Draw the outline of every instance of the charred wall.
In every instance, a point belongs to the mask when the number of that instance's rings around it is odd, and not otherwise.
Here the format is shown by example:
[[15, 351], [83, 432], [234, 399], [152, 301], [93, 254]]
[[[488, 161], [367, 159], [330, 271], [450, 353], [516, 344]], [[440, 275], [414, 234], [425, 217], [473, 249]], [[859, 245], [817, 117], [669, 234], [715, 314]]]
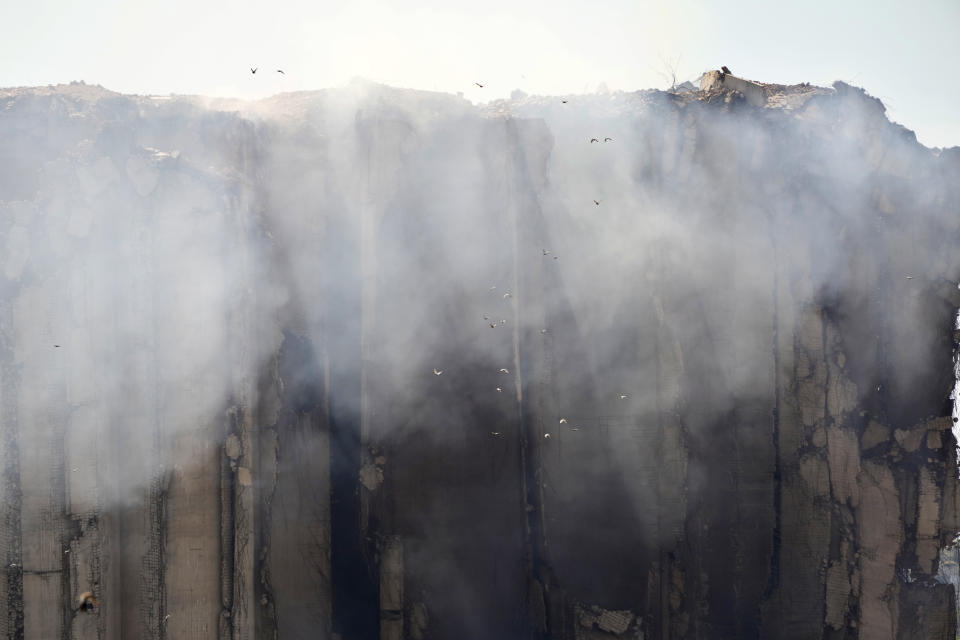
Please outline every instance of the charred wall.
[[[726, 90], [519, 99], [478, 108], [450, 96], [361, 85], [246, 104], [126, 97], [85, 85], [3, 91], [0, 115], [0, 294], [1, 624], [10, 638], [555, 638], [954, 638], [957, 601], [939, 559], [958, 531], [956, 441], [951, 429], [960, 261], [960, 155], [922, 147], [862, 91], [840, 84], [831, 89], [767, 85], [765, 108]], [[88, 590], [100, 601], [92, 613], [76, 610], [75, 597]]]

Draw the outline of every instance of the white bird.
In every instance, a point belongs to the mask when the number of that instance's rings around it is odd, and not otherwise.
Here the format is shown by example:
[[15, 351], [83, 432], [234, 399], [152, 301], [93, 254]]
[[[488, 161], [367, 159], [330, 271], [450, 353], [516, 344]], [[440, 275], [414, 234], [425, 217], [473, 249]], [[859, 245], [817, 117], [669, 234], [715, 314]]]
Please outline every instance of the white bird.
[[542, 334], [546, 334], [547, 333], [547, 329], [544, 328], [540, 330], [541, 335]]
[[490, 328], [496, 328], [497, 326], [497, 324], [495, 323], [490, 323]]
[[559, 422], [561, 424], [565, 424], [568, 422], [566, 418], [561, 418]]
[[506, 319], [501, 319], [500, 322], [501, 325], [505, 325], [506, 323]]
[[434, 374], [438, 376], [442, 374], [444, 372], [441, 370], [436, 369], [438, 368], [434, 368], [433, 371]]
[[489, 291], [492, 291], [496, 290], [496, 286], [491, 286], [489, 289]]
[[547, 249], [542, 249], [542, 252], [544, 256], [546, 256], [550, 254], [550, 251], [546, 250]]
[[511, 293], [507, 292], [509, 293], [505, 293], [503, 296], [504, 299], [512, 298], [513, 297]]
[[911, 280], [913, 279], [913, 276], [906, 276], [906, 279]]
[[501, 434], [500, 432], [496, 432], [494, 431], [489, 433], [494, 436], [500, 436]]
[[509, 370], [505, 368], [501, 368], [499, 371], [502, 373], [507, 374], [509, 373]]
[[578, 431], [580, 430], [579, 427], [573, 427], [572, 426], [571, 431]]
[[551, 437], [550, 434], [551, 433], [545, 433], [544, 437], [548, 439], [549, 438]]
[[629, 396], [626, 394], [620, 394], [620, 399], [625, 399]]
[[502, 388], [498, 387], [497, 386], [496, 390], [498, 393], [502, 392]]

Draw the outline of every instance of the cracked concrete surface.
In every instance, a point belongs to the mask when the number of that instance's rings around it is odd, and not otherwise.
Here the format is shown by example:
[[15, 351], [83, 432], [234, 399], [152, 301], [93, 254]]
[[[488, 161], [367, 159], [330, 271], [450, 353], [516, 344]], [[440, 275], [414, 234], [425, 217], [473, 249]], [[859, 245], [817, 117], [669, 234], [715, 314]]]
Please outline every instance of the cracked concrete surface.
[[[736, 85], [712, 79], [701, 93], [641, 92], [577, 98], [566, 112], [541, 96], [474, 107], [448, 96], [375, 87], [285, 96], [247, 105], [176, 99], [160, 104], [83, 85], [0, 91], [0, 159], [12, 168], [0, 176], [0, 561], [0, 633], [17, 640], [83, 638], [494, 638], [955, 638], [957, 563], [942, 552], [960, 530], [955, 441], [949, 403], [960, 265], [960, 158], [955, 150], [926, 150], [884, 115], [882, 104], [851, 86]], [[601, 155], [583, 143], [601, 126], [615, 139]], [[441, 293], [417, 280], [450, 269], [452, 284]], [[74, 597], [89, 589], [102, 604], [91, 613], [74, 609]], [[611, 249], [586, 256], [580, 245], [602, 241]], [[857, 160], [847, 174], [836, 169], [844, 153]], [[639, 219], [660, 235], [647, 245]]]

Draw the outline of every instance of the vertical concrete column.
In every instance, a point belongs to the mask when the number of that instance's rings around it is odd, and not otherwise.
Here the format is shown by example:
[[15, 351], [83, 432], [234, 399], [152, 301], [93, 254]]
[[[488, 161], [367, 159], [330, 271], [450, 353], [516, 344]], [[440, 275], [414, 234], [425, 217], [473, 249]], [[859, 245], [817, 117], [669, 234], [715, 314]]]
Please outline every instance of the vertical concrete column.
[[380, 640], [403, 640], [404, 572], [403, 543], [399, 536], [391, 536], [384, 543], [381, 555], [380, 570]]

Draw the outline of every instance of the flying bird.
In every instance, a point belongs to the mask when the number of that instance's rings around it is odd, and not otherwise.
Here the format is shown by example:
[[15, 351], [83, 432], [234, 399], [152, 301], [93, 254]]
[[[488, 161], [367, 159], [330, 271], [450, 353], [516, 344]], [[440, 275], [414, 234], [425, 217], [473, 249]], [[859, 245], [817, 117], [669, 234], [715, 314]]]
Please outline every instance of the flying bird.
[[433, 371], [433, 373], [437, 376], [441, 375], [444, 372], [441, 370], [436, 369], [438, 368], [434, 368]]
[[509, 293], [505, 293], [503, 296], [504, 299], [512, 298], [512, 294], [508, 292]]
[[490, 323], [490, 328], [496, 328], [497, 326], [497, 324], [495, 323]]
[[546, 334], [547, 333], [547, 329], [544, 328], [540, 330], [541, 335], [542, 334]]
[[551, 252], [545, 249], [542, 249], [542, 254], [545, 256], [549, 255], [550, 253]]
[[254, 74], [257, 72], [258, 68], [250, 68], [251, 73]]
[[604, 139], [604, 143], [613, 141], [613, 139], [609, 137], [605, 137]]
[[506, 319], [501, 319], [500, 322], [501, 325], [505, 325], [506, 323]]
[[913, 279], [913, 276], [906, 276], [906, 279], [911, 280]]
[[92, 592], [87, 591], [80, 594], [77, 599], [78, 609], [89, 612], [93, 610], [99, 603]]
[[499, 371], [502, 373], [507, 374], [509, 373], [509, 370], [505, 368], [501, 368]]
[[499, 393], [502, 392], [502, 388], [498, 387], [496, 387], [496, 391]]
[[561, 418], [559, 422], [559, 424], [565, 424], [567, 423], [567, 419], [565, 418]]
[[592, 201], [596, 204], [595, 205], [599, 206], [600, 202], [600, 201], [595, 199]]
[[499, 432], [494, 431], [490, 432], [492, 436], [499, 436], [502, 434]]
[[629, 396], [626, 394], [620, 394], [620, 399], [625, 399]]
[[489, 320], [489, 315], [487, 314], [483, 314], [483, 319], [485, 320]]
[[57, 344], [53, 344], [54, 348], [60, 348], [61, 345]]
[[579, 427], [573, 427], [572, 426], [571, 431], [578, 431], [580, 430]]
[[480, 88], [484, 88], [484, 85], [478, 82], [474, 82], [474, 84]]
[[562, 100], [563, 105], [564, 104], [566, 104], [569, 102], [566, 100]]
[[590, 143], [597, 143], [600, 141], [596, 138], [591, 138], [590, 141]]
[[544, 436], [544, 438], [549, 439], [551, 437], [550, 433], [545, 433]]
[[724, 74], [728, 74], [732, 75], [732, 72], [726, 66], [722, 66], [721, 69], [722, 73]]
[[279, 69], [277, 69], [276, 72], [281, 74], [285, 75], [285, 72], [283, 70]]
[[487, 290], [492, 291], [496, 290], [496, 286], [492, 286]]

